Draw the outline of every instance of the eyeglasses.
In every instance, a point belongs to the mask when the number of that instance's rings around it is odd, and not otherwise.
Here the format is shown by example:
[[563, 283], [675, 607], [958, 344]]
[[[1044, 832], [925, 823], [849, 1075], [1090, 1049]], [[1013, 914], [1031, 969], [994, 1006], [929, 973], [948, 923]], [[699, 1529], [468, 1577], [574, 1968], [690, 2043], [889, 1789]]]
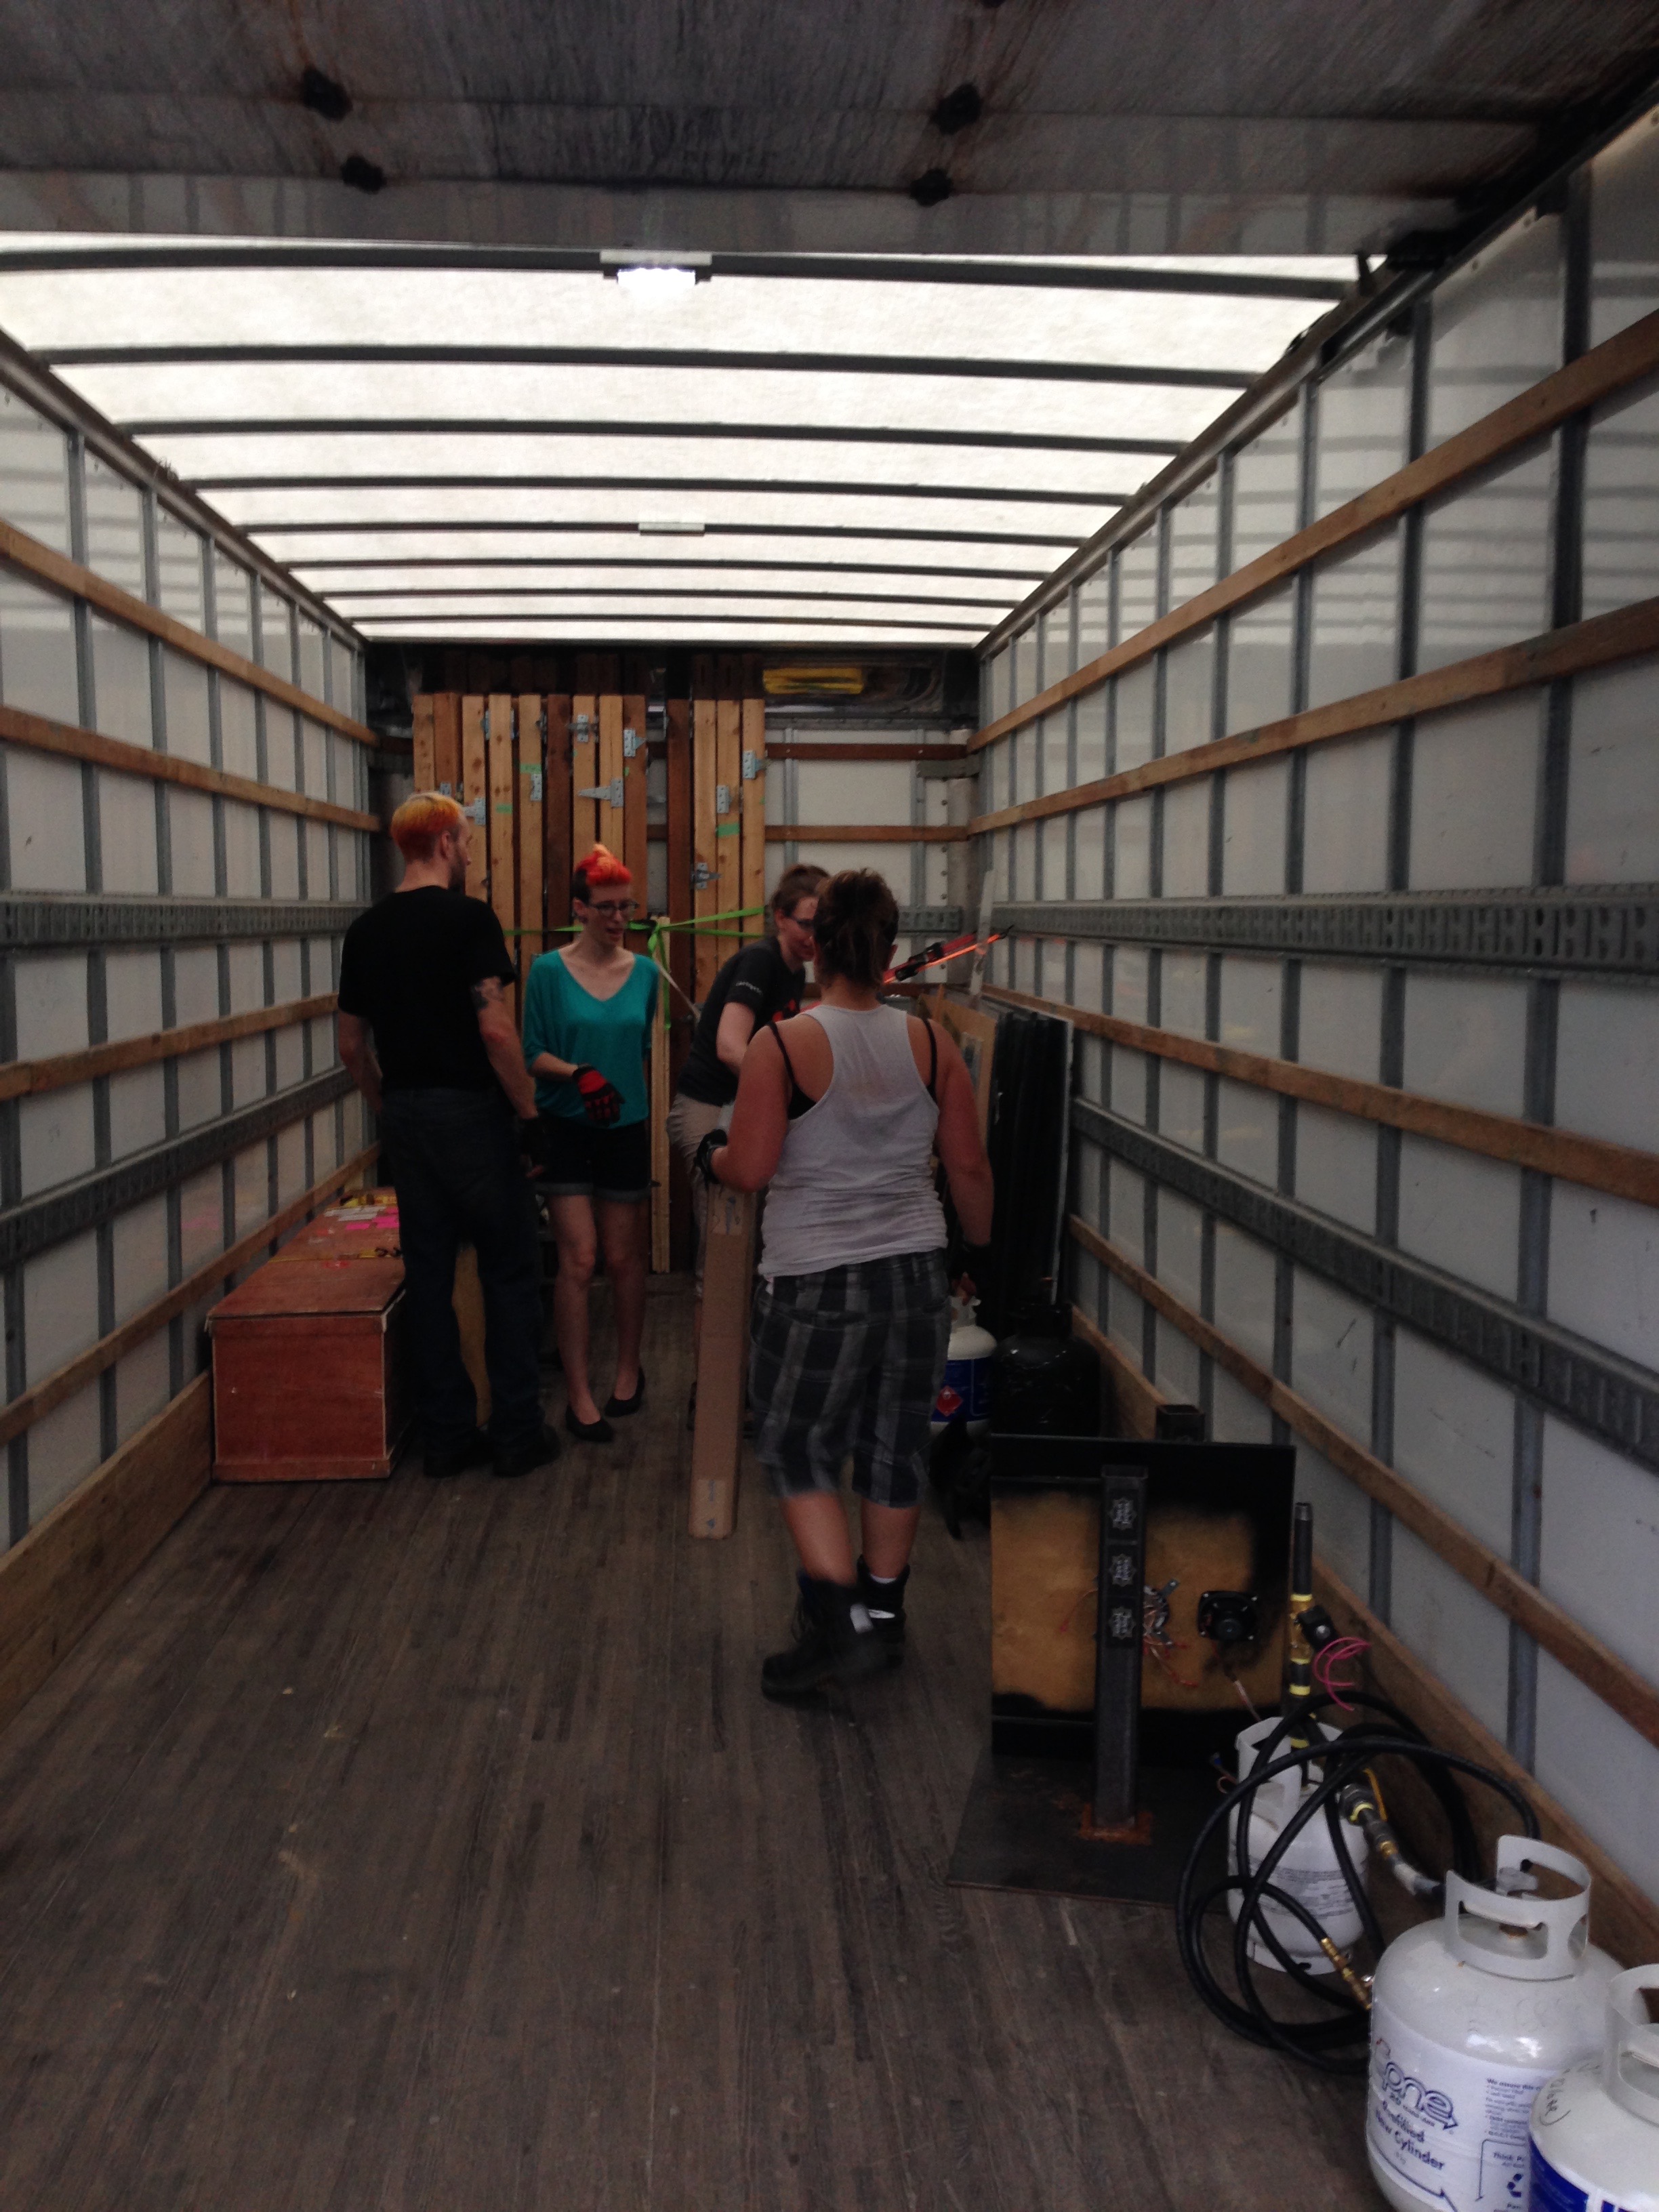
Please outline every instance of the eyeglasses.
[[636, 902], [631, 899], [619, 902], [586, 902], [590, 913], [608, 918], [626, 918], [635, 910]]

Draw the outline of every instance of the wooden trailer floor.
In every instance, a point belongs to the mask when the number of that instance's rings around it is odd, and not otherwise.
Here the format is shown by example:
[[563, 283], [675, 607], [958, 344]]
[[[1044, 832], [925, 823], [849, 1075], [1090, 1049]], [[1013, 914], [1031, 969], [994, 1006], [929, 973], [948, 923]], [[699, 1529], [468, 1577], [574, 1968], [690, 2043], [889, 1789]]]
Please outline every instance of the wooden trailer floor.
[[942, 1879], [986, 1722], [988, 1544], [923, 1528], [909, 1664], [836, 1711], [792, 1714], [760, 1699], [755, 1670], [789, 1614], [790, 1565], [771, 1509], [751, 1481], [732, 1540], [696, 1544], [684, 1535], [688, 1302], [678, 1283], [653, 1298], [646, 1352], [652, 1407], [611, 1449], [575, 1448], [531, 1480], [216, 1489], [196, 1508], [0, 1741], [0, 2203], [9, 2212], [1241, 2212], [1369, 2206], [1358, 2085], [1316, 2079], [1227, 2035], [1188, 1992], [1165, 1911], [951, 1890]]

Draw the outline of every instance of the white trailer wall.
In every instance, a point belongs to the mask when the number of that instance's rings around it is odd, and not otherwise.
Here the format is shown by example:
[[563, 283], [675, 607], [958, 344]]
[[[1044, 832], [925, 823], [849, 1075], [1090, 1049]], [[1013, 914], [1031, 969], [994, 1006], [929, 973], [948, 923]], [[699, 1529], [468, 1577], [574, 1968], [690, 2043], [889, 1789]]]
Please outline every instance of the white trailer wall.
[[[1659, 665], [1644, 655], [985, 835], [1006, 942], [993, 953], [992, 984], [1150, 1026], [1153, 1050], [1079, 1035], [1072, 1204], [1081, 1219], [1600, 1638], [1642, 1681], [1659, 1686], [1659, 1212], [1598, 1186], [1517, 1164], [1501, 1143], [1450, 1142], [1180, 1061], [1160, 1045], [1184, 1036], [1639, 1149], [1659, 1147]], [[983, 750], [981, 816], [1643, 600], [1659, 591], [1659, 380], [1651, 374]], [[1659, 307], [1659, 118], [1648, 117], [1419, 300], [1403, 320], [1312, 377], [1286, 411], [985, 660], [986, 725]], [[1648, 1892], [1659, 1899], [1659, 1747], [1304, 1439], [1292, 1437], [1328, 1563]], [[1218, 1437], [1267, 1437], [1275, 1417], [1108, 1267], [1073, 1244], [1073, 1297], [1128, 1358], [1169, 1394], [1203, 1402]]]
[[[345, 923], [369, 894], [367, 833], [5, 740], [0, 749], [0, 1061], [42, 1062], [123, 1040], [312, 999], [333, 991]], [[7, 1400], [33, 1391], [360, 1152], [368, 1140], [364, 1109], [337, 1062], [331, 1018], [325, 1014], [129, 1068], [0, 1102], [0, 1284], [4, 1292]], [[128, 474], [74, 410], [0, 384], [0, 520], [356, 719], [362, 716], [362, 660], [350, 635], [290, 593], [227, 532], [211, 537], [137, 462]], [[0, 706], [359, 811], [368, 805], [368, 753], [359, 742], [32, 573], [14, 546], [0, 567]], [[203, 1316], [226, 1285], [149, 1334], [9, 1441], [4, 1543], [15, 1543], [194, 1376], [205, 1357]]]

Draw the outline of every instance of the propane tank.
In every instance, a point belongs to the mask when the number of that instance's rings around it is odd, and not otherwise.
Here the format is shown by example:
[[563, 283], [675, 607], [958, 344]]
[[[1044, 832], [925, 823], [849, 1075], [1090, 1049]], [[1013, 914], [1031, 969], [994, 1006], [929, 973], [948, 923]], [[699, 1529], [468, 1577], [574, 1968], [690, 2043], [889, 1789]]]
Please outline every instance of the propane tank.
[[[1409, 1929], [1384, 1952], [1373, 1983], [1366, 2144], [1374, 2179], [1397, 2212], [1485, 2212], [1525, 2204], [1528, 2116], [1537, 2091], [1553, 2075], [1594, 2051], [1601, 2040], [1608, 1984], [1618, 1970], [1607, 1954], [1588, 1943], [1589, 1874], [1581, 1861], [1540, 1840], [1505, 1835], [1497, 1844], [1495, 1884], [1490, 1890], [1449, 1873], [1443, 1918]], [[1561, 1875], [1576, 1885], [1575, 1894], [1552, 1899], [1535, 1893], [1540, 1868]]]
[[1547, 2083], [1540, 2092], [1531, 2116], [1530, 2212], [1659, 2212], [1659, 1964], [1619, 1973], [1608, 1984], [1604, 2046], [1601, 2057], [1584, 2060]]
[[952, 1319], [945, 1374], [931, 1420], [932, 1433], [936, 1437], [954, 1422], [964, 1422], [969, 1436], [977, 1437], [984, 1434], [989, 1424], [991, 1358], [996, 1349], [996, 1339], [976, 1322], [977, 1298], [952, 1296]]
[[997, 1347], [991, 1371], [991, 1428], [997, 1434], [1092, 1437], [1100, 1433], [1101, 1362], [1091, 1346], [1069, 1334], [1069, 1320], [1056, 1309], [1029, 1315], [1018, 1333], [1003, 1340]]
[[[1297, 1899], [1320, 1923], [1334, 1947], [1346, 1953], [1359, 1940], [1363, 1925], [1338, 1861], [1328, 1824], [1322, 1812], [1306, 1824], [1273, 1868], [1271, 1884]], [[1253, 1873], [1316, 1784], [1306, 1770], [1290, 1769], [1261, 1784], [1250, 1796], [1246, 1861]], [[1336, 1972], [1336, 1964], [1291, 1912], [1265, 1899], [1259, 1914], [1288, 1954], [1312, 1974]], [[1280, 1723], [1271, 1717], [1242, 1730], [1237, 1739], [1239, 1784], [1243, 1785], [1261, 1759], [1261, 1746]], [[1370, 1854], [1364, 1838], [1349, 1822], [1339, 1823], [1347, 1857], [1362, 1887]], [[1248, 1941], [1249, 1957], [1257, 1964], [1280, 1971], [1279, 1960], [1253, 1928]], [[1227, 1820], [1229, 1875], [1237, 1869], [1237, 1808]], [[1231, 1891], [1228, 1895], [1231, 1914], [1236, 1921], [1243, 1902], [1241, 1892]], [[1270, 1765], [1285, 1756], [1290, 1747], [1282, 1741], [1267, 1761]], [[1320, 1732], [1328, 1742], [1339, 1735], [1337, 1729], [1320, 1723]]]

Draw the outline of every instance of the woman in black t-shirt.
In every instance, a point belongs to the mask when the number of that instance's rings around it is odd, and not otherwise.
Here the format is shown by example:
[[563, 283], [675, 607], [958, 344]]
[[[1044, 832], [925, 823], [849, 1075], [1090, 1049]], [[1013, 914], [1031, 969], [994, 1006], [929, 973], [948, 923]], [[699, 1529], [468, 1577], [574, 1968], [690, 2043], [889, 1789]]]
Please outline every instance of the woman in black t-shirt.
[[738, 1071], [752, 1036], [770, 1022], [798, 1013], [805, 965], [813, 951], [813, 923], [819, 890], [829, 879], [827, 871], [811, 864], [799, 864], [783, 872], [769, 902], [774, 933], [744, 946], [721, 966], [701, 1012], [691, 1048], [680, 1075], [667, 1121], [668, 1135], [688, 1166], [697, 1237], [696, 1279], [700, 1323], [707, 1193], [702, 1177], [689, 1172], [703, 1136], [721, 1125], [737, 1093]]

